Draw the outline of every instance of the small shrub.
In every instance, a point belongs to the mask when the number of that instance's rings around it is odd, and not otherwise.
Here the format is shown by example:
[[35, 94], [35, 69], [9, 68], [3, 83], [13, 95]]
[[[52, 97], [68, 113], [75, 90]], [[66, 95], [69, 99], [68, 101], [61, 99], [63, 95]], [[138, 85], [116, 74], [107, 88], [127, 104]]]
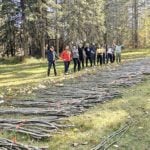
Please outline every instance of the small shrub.
[[23, 58], [21, 57], [17, 57], [19, 56], [15, 57], [5, 58], [0, 58], [0, 63], [3, 64], [17, 64], [23, 61]]
[[23, 61], [23, 63], [28, 64], [30, 64], [43, 63], [47, 61], [44, 59], [40, 59], [42, 58], [38, 59], [33, 57], [27, 57], [29, 58], [25, 58]]

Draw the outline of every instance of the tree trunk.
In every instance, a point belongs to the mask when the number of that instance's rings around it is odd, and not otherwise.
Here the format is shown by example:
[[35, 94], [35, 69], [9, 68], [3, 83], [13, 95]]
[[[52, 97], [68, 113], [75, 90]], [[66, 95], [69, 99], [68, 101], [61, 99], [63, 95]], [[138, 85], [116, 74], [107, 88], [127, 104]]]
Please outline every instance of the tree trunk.
[[[56, 7], [56, 36], [55, 34], [56, 40], [56, 49], [58, 56], [59, 54], [59, 43], [58, 30], [58, 11]], [[56, 4], [58, 4], [58, 1], [56, 0]]]
[[22, 32], [23, 30], [22, 35], [22, 45], [24, 52], [24, 57], [27, 57], [28, 53], [28, 43], [27, 36], [26, 21], [26, 16], [25, 11], [26, 7], [25, 4], [25, 0], [21, 0], [20, 2], [22, 11]]
[[41, 48], [42, 54], [42, 58], [45, 58], [45, 38], [44, 33], [42, 33], [41, 40]]
[[134, 13], [133, 17], [134, 21], [134, 48], [138, 48], [138, 0], [134, 0], [133, 6], [134, 12], [132, 13]]

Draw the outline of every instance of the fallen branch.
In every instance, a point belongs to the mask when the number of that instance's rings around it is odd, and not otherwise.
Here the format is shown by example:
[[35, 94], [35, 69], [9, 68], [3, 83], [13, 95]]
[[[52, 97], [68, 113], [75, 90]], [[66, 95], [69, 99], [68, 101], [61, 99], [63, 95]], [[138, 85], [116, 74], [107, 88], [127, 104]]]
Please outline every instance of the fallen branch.
[[[123, 127], [122, 127], [116, 131], [111, 134], [106, 138], [99, 144], [95, 147], [90, 150], [106, 150], [119, 140], [125, 133], [129, 128], [131, 126], [132, 122], [129, 122], [131, 123], [127, 124]], [[116, 140], [112, 142], [109, 144], [109, 142], [115, 138], [117, 138], [118, 136], [118, 140]]]
[[5, 150], [42, 150], [42, 148], [38, 148], [34, 147], [26, 146], [22, 144], [13, 142], [13, 141], [7, 139], [1, 138], [0, 139], [0, 149]]

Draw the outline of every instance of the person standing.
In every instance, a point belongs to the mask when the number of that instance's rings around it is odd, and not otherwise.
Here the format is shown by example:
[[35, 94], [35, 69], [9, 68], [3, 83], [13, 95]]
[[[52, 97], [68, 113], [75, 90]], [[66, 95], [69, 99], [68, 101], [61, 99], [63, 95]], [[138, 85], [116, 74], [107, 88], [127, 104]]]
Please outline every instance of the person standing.
[[96, 63], [96, 48], [95, 43], [92, 43], [90, 47], [91, 54], [91, 58], [94, 65], [95, 67]]
[[69, 47], [70, 46], [66, 46], [62, 53], [61, 53], [60, 57], [63, 59], [64, 63], [64, 73], [67, 74], [68, 74], [68, 72], [70, 64], [71, 58], [72, 60], [71, 53]]
[[92, 68], [92, 61], [91, 54], [91, 50], [89, 46], [89, 44], [87, 44], [85, 48], [86, 58], [86, 67], [88, 67], [88, 63], [90, 60], [90, 65]]
[[78, 65], [78, 71], [80, 71], [80, 67], [79, 54], [78, 48], [74, 45], [72, 49], [72, 54], [74, 65], [74, 72], [76, 72], [76, 69]]
[[104, 52], [103, 47], [98, 46], [96, 53], [97, 53], [97, 66], [100, 62], [101, 67], [103, 63], [103, 50]]
[[85, 53], [84, 48], [81, 43], [78, 48], [79, 54], [80, 66], [82, 63], [82, 69], [84, 69], [84, 61], [86, 57]]
[[48, 45], [47, 55], [48, 63], [48, 68], [47, 75], [50, 76], [50, 72], [52, 65], [53, 67], [55, 76], [57, 76], [56, 65], [55, 64], [56, 58], [57, 56], [53, 46], [49, 47]]
[[116, 56], [116, 61], [117, 63], [121, 63], [121, 54], [122, 50], [122, 46], [118, 41], [118, 43], [115, 48]]
[[116, 62], [115, 61], [115, 47], [116, 46], [112, 45], [112, 63]]
[[108, 47], [107, 56], [107, 62], [108, 64], [110, 60], [111, 64], [113, 62], [112, 57], [112, 47]]
[[104, 50], [103, 51], [103, 64], [107, 63], [106, 62], [107, 54], [107, 44], [103, 46]]

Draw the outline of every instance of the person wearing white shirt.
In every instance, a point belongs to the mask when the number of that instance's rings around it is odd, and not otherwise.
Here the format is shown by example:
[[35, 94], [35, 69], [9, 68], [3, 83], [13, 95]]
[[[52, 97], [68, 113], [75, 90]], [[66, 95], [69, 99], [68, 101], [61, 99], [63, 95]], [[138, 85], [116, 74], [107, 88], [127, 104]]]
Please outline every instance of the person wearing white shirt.
[[109, 47], [107, 53], [107, 64], [110, 60], [110, 63], [112, 63], [112, 47]]

